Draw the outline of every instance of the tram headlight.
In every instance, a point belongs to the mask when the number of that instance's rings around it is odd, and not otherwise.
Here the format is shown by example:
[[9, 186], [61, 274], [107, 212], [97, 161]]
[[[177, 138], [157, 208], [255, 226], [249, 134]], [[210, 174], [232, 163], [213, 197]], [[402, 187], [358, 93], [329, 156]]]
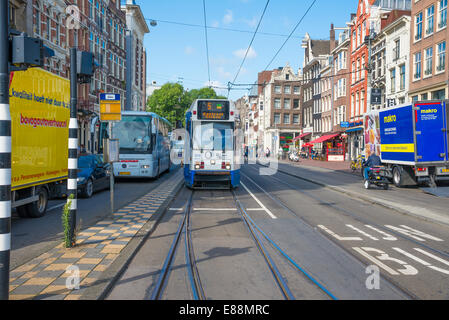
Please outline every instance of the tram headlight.
[[216, 161], [215, 160], [211, 160], [211, 165], [215, 165], [216, 163]]
[[231, 165], [228, 163], [226, 166], [226, 170], [231, 170]]
[[141, 169], [149, 169], [150, 167], [150, 165], [143, 165], [142, 164]]

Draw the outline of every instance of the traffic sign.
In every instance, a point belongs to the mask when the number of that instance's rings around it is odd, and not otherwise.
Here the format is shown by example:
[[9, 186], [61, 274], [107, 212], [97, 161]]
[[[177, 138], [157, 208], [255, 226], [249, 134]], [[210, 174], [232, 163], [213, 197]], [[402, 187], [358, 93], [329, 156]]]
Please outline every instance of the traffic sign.
[[100, 95], [100, 121], [121, 121], [121, 98], [120, 94], [114, 94], [104, 93]]

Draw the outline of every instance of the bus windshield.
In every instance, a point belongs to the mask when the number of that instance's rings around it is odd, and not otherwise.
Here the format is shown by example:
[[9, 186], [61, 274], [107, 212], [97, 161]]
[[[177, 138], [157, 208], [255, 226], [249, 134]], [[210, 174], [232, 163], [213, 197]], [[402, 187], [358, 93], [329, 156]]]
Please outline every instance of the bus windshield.
[[113, 125], [113, 139], [119, 139], [120, 145], [120, 154], [151, 154], [153, 149], [152, 147], [151, 130], [151, 116], [123, 116], [121, 121]]
[[229, 122], [197, 122], [194, 127], [194, 134], [193, 149], [196, 150], [224, 151], [233, 151], [233, 140], [234, 124]]

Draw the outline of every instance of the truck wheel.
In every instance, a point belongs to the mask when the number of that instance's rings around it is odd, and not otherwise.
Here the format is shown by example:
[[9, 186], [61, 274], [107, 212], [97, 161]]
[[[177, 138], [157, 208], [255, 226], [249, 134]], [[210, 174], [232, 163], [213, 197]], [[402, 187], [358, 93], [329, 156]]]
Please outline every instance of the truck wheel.
[[402, 182], [403, 182], [401, 169], [398, 167], [394, 167], [393, 172], [393, 181], [395, 185], [395, 186], [399, 188], [402, 187]]
[[39, 198], [40, 199], [36, 202], [26, 205], [28, 216], [28, 217], [33, 218], [39, 218], [44, 216], [46, 212], [48, 204], [49, 199], [49, 195], [47, 189], [42, 187], [37, 189], [37, 194]]
[[16, 210], [20, 218], [29, 218], [26, 205], [25, 206], [17, 207]]

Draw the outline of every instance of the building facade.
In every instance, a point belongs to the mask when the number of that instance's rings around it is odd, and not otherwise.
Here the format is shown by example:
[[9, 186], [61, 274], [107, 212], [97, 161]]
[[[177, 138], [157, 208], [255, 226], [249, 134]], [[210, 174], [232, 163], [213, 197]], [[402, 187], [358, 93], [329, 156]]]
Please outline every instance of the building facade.
[[409, 95], [412, 101], [446, 99], [448, 98], [448, 81], [449, 75], [446, 60], [447, 43], [449, 36], [447, 25], [447, 0], [436, 1], [434, 0], [421, 0], [413, 2], [411, 13], [410, 56], [409, 66], [411, 73], [409, 82], [410, 86]]
[[126, 23], [127, 27], [126, 36], [126, 58], [128, 69], [127, 67], [126, 80], [126, 99], [125, 110], [140, 111], [146, 111], [146, 52], [144, 46], [144, 38], [145, 34], [150, 33], [149, 29], [139, 5], [136, 5], [134, 0], [127, 0], [126, 4], [122, 5], [122, 11], [126, 13]]

